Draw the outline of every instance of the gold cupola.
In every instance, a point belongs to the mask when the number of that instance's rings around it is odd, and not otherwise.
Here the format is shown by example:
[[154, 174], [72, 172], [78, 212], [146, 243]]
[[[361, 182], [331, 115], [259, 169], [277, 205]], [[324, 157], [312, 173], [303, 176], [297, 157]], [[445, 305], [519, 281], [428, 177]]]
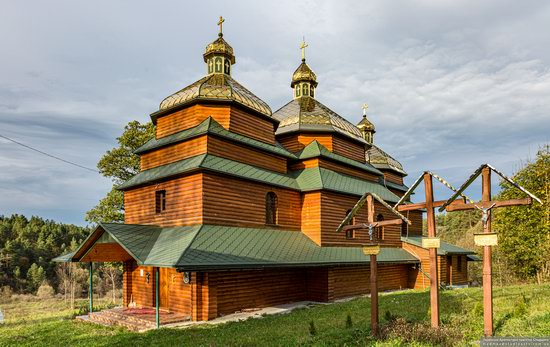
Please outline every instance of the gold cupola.
[[305, 54], [305, 48], [309, 46], [303, 40], [299, 48], [302, 50], [302, 62], [293, 74], [291, 83], [291, 87], [294, 91], [294, 98], [307, 97], [314, 97], [315, 89], [318, 86], [316, 74], [312, 70], [306, 63]]
[[357, 129], [358, 127], [361, 132], [363, 137], [367, 143], [372, 144], [374, 139], [375, 128], [374, 124], [367, 119], [367, 113], [368, 105], [364, 103], [363, 108], [363, 118], [357, 125]]
[[223, 38], [223, 31], [222, 33], [224, 19], [220, 16], [218, 23], [220, 29], [217, 39], [208, 45], [203, 56], [207, 67], [207, 73], [210, 74], [218, 73], [227, 75], [231, 75], [231, 65], [235, 64], [235, 58], [233, 49]]

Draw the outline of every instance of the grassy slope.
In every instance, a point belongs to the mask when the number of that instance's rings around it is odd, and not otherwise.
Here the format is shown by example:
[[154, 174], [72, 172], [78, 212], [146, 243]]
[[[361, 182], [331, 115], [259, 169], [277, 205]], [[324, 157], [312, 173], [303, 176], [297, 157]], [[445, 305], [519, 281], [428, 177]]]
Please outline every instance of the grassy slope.
[[[235, 323], [189, 329], [162, 329], [141, 334], [129, 332], [121, 328], [109, 328], [71, 320], [72, 312], [64, 308], [63, 301], [51, 300], [0, 304], [8, 321], [0, 328], [0, 346], [7, 345], [87, 345], [106, 346], [115, 345], [148, 346], [152, 344], [166, 346], [212, 346], [242, 345], [246, 346], [269, 345], [285, 346], [302, 345], [355, 345], [376, 344], [369, 337], [369, 298], [359, 298], [346, 302], [298, 310], [286, 315], [272, 316]], [[497, 336], [550, 336], [550, 286], [523, 285], [495, 289], [495, 324]], [[459, 330], [464, 336], [463, 344], [468, 344], [481, 336], [483, 329], [481, 304], [482, 296], [480, 287], [441, 292], [441, 316], [444, 326]], [[380, 301], [381, 323], [385, 324], [384, 313], [388, 310], [409, 320], [428, 321], [429, 293], [425, 291], [405, 291], [383, 294]], [[312, 337], [309, 332], [309, 321], [314, 321], [318, 334]], [[376, 345], [399, 345], [399, 340], [379, 341]], [[353, 327], [348, 329], [345, 324], [348, 313], [352, 317]]]

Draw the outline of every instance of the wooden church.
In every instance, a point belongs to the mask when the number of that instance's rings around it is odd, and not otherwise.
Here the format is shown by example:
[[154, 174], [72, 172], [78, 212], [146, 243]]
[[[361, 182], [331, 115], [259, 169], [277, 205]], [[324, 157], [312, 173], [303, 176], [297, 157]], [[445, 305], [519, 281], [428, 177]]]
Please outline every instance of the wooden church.
[[[364, 192], [372, 192], [393, 206], [407, 190], [403, 180], [406, 173], [400, 163], [374, 144], [375, 127], [366, 117], [356, 126], [316, 99], [317, 77], [306, 62], [302, 44], [302, 61], [291, 77], [292, 100], [275, 112], [263, 101], [233, 78], [233, 66], [236, 61], [233, 48], [224, 40], [220, 25], [219, 37], [207, 46], [203, 55], [206, 66], [206, 76], [165, 98], [151, 118], [156, 127], [156, 136], [136, 151], [141, 159], [141, 171], [118, 188], [124, 192], [125, 224], [100, 223], [77, 250], [55, 260], [78, 262], [123, 262], [123, 302], [125, 307], [154, 308], [189, 316], [191, 320], [208, 320], [238, 311], [300, 301], [326, 302], [369, 292], [369, 256], [363, 254], [361, 246], [369, 241], [367, 231], [336, 232], [337, 228]], [[428, 288], [429, 250], [422, 248], [422, 211], [411, 211], [407, 216], [413, 225], [389, 226], [375, 230], [382, 246], [378, 259], [379, 290]], [[450, 285], [467, 285], [467, 261], [474, 252], [442, 242], [438, 252], [440, 281]], [[389, 210], [377, 202], [375, 210], [377, 220], [393, 219]], [[366, 222], [366, 211], [361, 210], [355, 217], [357, 223]]]

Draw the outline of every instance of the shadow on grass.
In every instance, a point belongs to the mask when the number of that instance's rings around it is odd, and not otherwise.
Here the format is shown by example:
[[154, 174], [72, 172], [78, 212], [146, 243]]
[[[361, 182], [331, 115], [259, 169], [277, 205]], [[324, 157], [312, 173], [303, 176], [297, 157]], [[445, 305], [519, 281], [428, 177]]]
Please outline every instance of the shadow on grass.
[[500, 332], [503, 327], [505, 323], [513, 317], [513, 314], [509, 312], [509, 313], [506, 314], [501, 318], [497, 320], [494, 326], [494, 334], [496, 334]]

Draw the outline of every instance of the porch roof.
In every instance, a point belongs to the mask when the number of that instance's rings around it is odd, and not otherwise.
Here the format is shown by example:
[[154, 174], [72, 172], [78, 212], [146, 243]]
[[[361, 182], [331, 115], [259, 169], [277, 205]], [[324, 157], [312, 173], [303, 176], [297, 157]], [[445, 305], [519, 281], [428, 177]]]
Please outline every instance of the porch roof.
[[[79, 261], [87, 248], [94, 244], [88, 240], [92, 238], [97, 239], [103, 232], [107, 232], [141, 265], [165, 267], [175, 267], [183, 271], [196, 271], [253, 268], [314, 266], [362, 264], [369, 263], [369, 256], [364, 255], [360, 247], [320, 247], [299, 231], [275, 229], [233, 227], [212, 225], [200, 225], [164, 228], [155, 226], [117, 224], [105, 224], [99, 225], [86, 241], [75, 252], [53, 259], [57, 261]], [[418, 259], [401, 248], [382, 248], [378, 258], [379, 263], [419, 263]]]
[[[437, 249], [437, 255], [449, 255], [453, 254], [464, 255], [475, 255], [476, 253], [475, 251], [460, 247], [446, 242], [441, 240], [440, 243], [440, 248]], [[407, 237], [402, 237], [400, 241], [411, 244], [415, 246], [422, 247], [422, 240], [425, 236], [411, 236]]]

